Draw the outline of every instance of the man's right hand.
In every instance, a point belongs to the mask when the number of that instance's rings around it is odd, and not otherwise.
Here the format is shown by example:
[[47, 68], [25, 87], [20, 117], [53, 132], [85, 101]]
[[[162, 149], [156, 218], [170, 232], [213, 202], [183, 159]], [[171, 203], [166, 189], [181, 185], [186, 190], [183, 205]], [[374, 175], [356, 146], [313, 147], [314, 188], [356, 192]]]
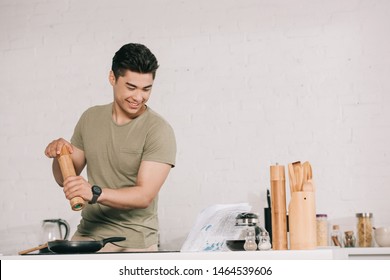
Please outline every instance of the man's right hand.
[[60, 155], [62, 148], [64, 145], [67, 146], [69, 153], [72, 154], [73, 152], [73, 147], [69, 142], [62, 138], [58, 138], [60, 139], [54, 140], [50, 143], [48, 145], [45, 150], [45, 155], [49, 158], [55, 158], [59, 155]]

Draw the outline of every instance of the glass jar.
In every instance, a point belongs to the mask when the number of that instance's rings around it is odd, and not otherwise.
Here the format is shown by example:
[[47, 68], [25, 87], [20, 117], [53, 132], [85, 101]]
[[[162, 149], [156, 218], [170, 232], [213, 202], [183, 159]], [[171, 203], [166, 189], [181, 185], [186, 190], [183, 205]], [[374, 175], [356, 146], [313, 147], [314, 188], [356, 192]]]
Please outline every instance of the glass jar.
[[353, 231], [347, 231], [345, 232], [344, 241], [344, 247], [355, 247], [356, 239]]
[[372, 246], [373, 236], [372, 222], [373, 214], [371, 213], [358, 213], [356, 214], [357, 220], [357, 228], [358, 246], [361, 247], [370, 247]]
[[331, 235], [332, 245], [335, 246], [342, 247], [342, 239], [341, 232], [339, 226], [340, 225], [333, 225]]
[[317, 246], [328, 246], [328, 228], [327, 215], [325, 214], [318, 214], [316, 215], [316, 219], [317, 239]]

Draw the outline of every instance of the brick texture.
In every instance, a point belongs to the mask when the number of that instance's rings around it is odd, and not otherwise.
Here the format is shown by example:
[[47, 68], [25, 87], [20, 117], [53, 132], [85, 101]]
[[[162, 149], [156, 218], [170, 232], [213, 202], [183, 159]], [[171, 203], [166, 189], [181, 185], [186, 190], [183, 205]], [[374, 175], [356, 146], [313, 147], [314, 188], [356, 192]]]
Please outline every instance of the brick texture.
[[160, 194], [161, 248], [179, 250], [199, 212], [210, 204], [249, 202], [262, 218], [262, 208], [266, 206], [266, 190], [269, 186], [269, 166], [277, 162], [284, 165], [297, 160], [311, 161], [317, 189], [317, 213], [327, 213], [331, 223], [339, 223], [342, 229], [354, 229], [356, 212], [373, 212], [376, 226], [390, 224], [390, 167], [390, 94], [390, 41], [388, 37], [390, 22], [390, 2], [385, 0], [361, 1], [351, 0], [329, 1], [309, 0], [287, 1], [278, 0], [152, 1], [87, 1], [2, 0], [0, 4], [0, 189], [0, 253], [11, 253], [39, 242], [39, 224], [42, 219], [60, 217], [69, 221], [74, 232], [80, 214], [73, 212], [51, 175], [51, 163], [42, 152], [51, 140], [60, 137], [69, 139], [79, 115], [89, 106], [111, 102], [112, 94], [107, 78], [113, 53], [126, 42], [143, 42], [155, 53], [161, 65], [149, 105], [170, 121], [176, 132], [178, 147], [177, 163]]

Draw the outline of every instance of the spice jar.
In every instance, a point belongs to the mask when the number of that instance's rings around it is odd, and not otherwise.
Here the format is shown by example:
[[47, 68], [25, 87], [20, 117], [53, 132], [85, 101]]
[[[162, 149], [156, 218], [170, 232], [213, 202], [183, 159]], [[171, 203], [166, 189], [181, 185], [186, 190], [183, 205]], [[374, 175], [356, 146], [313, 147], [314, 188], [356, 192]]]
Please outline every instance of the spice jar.
[[355, 247], [356, 237], [355, 239], [354, 232], [352, 231], [347, 231], [345, 232], [344, 241], [344, 247]]
[[373, 214], [371, 213], [358, 213], [356, 214], [357, 220], [357, 225], [358, 245], [360, 247], [371, 247], [372, 245], [373, 238], [372, 237], [373, 234], [372, 229], [372, 220]]
[[255, 229], [254, 227], [248, 227], [246, 230], [246, 234], [244, 246], [244, 250], [249, 251], [256, 251], [258, 246], [256, 242]]
[[340, 229], [339, 225], [333, 225], [332, 229], [331, 238], [333, 247], [334, 246], [342, 247], [342, 238]]
[[270, 241], [270, 237], [268, 232], [264, 231], [260, 233], [260, 237], [258, 247], [259, 250], [270, 250], [272, 246]]
[[317, 246], [328, 246], [328, 228], [327, 215], [325, 214], [317, 214], [316, 216], [316, 220], [317, 240]]

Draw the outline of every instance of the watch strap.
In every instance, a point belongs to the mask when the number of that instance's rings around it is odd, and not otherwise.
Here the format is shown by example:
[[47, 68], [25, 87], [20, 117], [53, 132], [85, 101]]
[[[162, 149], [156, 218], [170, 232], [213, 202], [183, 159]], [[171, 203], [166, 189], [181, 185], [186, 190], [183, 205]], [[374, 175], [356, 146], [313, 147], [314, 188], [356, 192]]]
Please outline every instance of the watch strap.
[[[91, 187], [91, 189], [93, 196], [91, 201], [89, 201], [89, 204], [93, 204], [97, 203], [97, 201], [101, 193], [101, 188], [99, 186], [95, 185]], [[94, 190], [95, 189], [97, 188], [100, 190], [97, 194]]]

